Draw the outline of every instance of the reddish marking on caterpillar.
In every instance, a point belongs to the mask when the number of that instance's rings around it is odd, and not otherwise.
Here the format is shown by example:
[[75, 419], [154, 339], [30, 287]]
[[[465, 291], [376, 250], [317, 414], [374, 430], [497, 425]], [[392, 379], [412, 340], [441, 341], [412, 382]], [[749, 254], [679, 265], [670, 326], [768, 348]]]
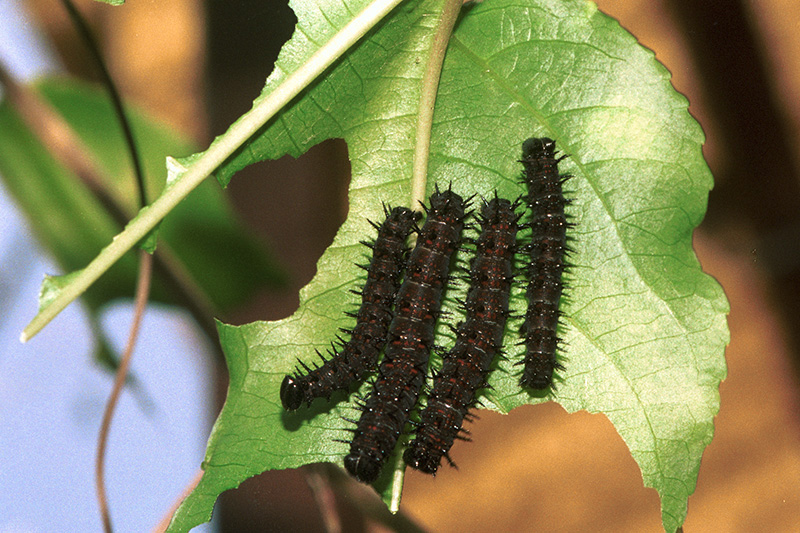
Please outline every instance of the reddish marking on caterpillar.
[[520, 332], [526, 349], [524, 361], [520, 362], [524, 367], [520, 382], [520, 386], [543, 389], [551, 385], [554, 370], [564, 368], [556, 359], [556, 351], [561, 341], [557, 334], [558, 325], [562, 312], [559, 305], [563, 289], [562, 275], [566, 267], [565, 256], [567, 249], [567, 229], [573, 226], [566, 220], [565, 207], [569, 202], [563, 195], [562, 186], [571, 176], [559, 174], [557, 164], [567, 156], [556, 157], [555, 141], [547, 138], [534, 139], [523, 142], [523, 180], [528, 186], [527, 202], [529, 207], [532, 240], [526, 247], [529, 254], [529, 265], [526, 272], [528, 283], [526, 294], [528, 306]]
[[429, 474], [436, 474], [443, 456], [452, 464], [448, 453], [454, 441], [462, 431], [462, 426], [468, 412], [476, 403], [478, 391], [487, 385], [487, 379], [493, 359], [501, 350], [504, 331], [509, 312], [509, 297], [513, 274], [513, 266], [519, 217], [515, 212], [516, 204], [496, 197], [488, 203], [484, 203], [480, 220], [481, 232], [476, 242], [476, 253], [470, 264], [470, 286], [465, 304], [467, 318], [457, 327], [455, 345], [443, 358], [442, 369], [434, 376], [434, 384], [415, 431], [416, 436], [404, 453], [404, 460], [409, 466]]
[[429, 202], [426, 221], [420, 230], [415, 248], [410, 254], [406, 275], [395, 302], [395, 314], [389, 329], [389, 340], [372, 390], [361, 408], [362, 413], [355, 429], [349, 453], [344, 460], [344, 465], [350, 474], [365, 483], [372, 483], [377, 479], [386, 460], [391, 455], [415, 405], [426, 378], [428, 359], [434, 344], [435, 325], [440, 311], [442, 295], [449, 278], [449, 267], [452, 255], [459, 247], [468, 203], [450, 190], [440, 192], [437, 187]]
[[361, 267], [367, 271], [367, 279], [360, 293], [362, 302], [358, 312], [350, 315], [356, 317], [356, 324], [353, 329], [345, 332], [350, 333], [349, 341], [333, 346], [328, 359], [318, 353], [324, 362], [313, 369], [300, 361], [303, 370], [297, 369], [294, 375], [287, 375], [281, 384], [280, 397], [285, 409], [294, 410], [300, 407], [303, 402], [310, 404], [315, 398], [322, 397], [328, 398], [336, 390], [346, 389], [354, 383], [363, 380], [368, 373], [375, 370], [380, 352], [386, 344], [388, 328], [393, 315], [392, 308], [400, 284], [408, 250], [406, 240], [414, 225], [414, 213], [406, 207], [396, 207], [390, 211], [384, 206], [386, 220], [380, 225], [372, 224], [378, 229], [378, 235], [374, 243], [363, 242], [373, 250], [370, 265]]

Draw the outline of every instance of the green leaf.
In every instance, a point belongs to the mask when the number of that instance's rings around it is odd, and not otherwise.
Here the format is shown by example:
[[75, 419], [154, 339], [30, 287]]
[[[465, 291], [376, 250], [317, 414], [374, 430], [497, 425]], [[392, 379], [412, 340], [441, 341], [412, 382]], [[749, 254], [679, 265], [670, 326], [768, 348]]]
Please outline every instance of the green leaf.
[[[7, 103], [0, 104], [0, 173], [8, 190], [25, 213], [40, 241], [66, 272], [74, 271], [86, 265], [121, 228], [87, 187], [51, 156]], [[194, 191], [160, 227], [160, 236], [170, 245], [179, 261], [175, 266], [187, 274], [199, 292], [219, 313], [245, 302], [259, 287], [280, 284], [284, 275], [271, 258], [238, 221], [216, 185], [208, 183]], [[92, 153], [108, 180], [105, 184], [127, 212], [134, 214], [138, 198], [127, 152], [115, 114], [104, 92], [84, 84], [62, 79], [45, 79], [37, 87], [46, 100], [60, 113]], [[130, 110], [132, 125], [142, 156], [149, 195], [156, 196], [164, 186], [166, 175], [164, 161], [168, 153], [187, 153], [193, 148], [185, 139], [135, 110]], [[92, 313], [110, 300], [133, 295], [137, 269], [136, 255], [129, 253], [84, 295]], [[40, 307], [45, 307], [80, 271], [64, 276], [49, 276], [43, 285]], [[178, 303], [157, 271], [152, 294], [154, 300], [169, 303]]]
[[126, 0], [95, 0], [102, 3], [106, 3], [115, 6], [119, 6], [124, 4]]
[[[661, 496], [664, 529], [673, 531], [684, 522], [688, 497], [694, 490], [701, 454], [713, 435], [713, 419], [719, 408], [718, 384], [726, 374], [723, 352], [729, 338], [725, 317], [729, 306], [717, 281], [702, 272], [691, 245], [692, 232], [704, 215], [712, 178], [702, 156], [703, 133], [687, 111], [687, 101], [669, 85], [669, 73], [633, 37], [589, 2], [556, 0], [490, 0], [467, 8], [450, 43], [436, 104], [427, 190], [437, 182], [465, 195], [517, 197], [525, 192], [519, 182], [521, 142], [531, 136], [551, 136], [567, 157], [560, 170], [573, 175], [566, 188], [573, 202], [568, 209], [574, 223], [568, 298], [563, 299], [565, 349], [560, 355], [566, 367], [552, 395], [535, 395], [518, 389], [517, 318], [506, 331], [508, 358], [492, 376], [484, 404], [504, 413], [520, 405], [555, 400], [570, 411], [603, 412], [611, 419], [642, 469], [645, 485], [656, 488]], [[218, 494], [265, 470], [296, 467], [318, 461], [342, 462], [351, 424], [341, 418], [358, 416], [344, 393], [295, 413], [284, 413], [278, 397], [280, 382], [300, 359], [312, 363], [315, 349], [324, 351], [339, 329], [352, 324], [343, 312], [355, 308], [358, 298], [346, 292], [364, 282], [358, 267], [366, 250], [358, 242], [372, 233], [366, 219], [380, 220], [382, 202], [401, 205], [408, 203], [421, 75], [440, 8], [437, 2], [406, 3], [216, 173], [225, 182], [234, 171], [258, 160], [300, 153], [328, 137], [342, 137], [347, 141], [353, 174], [350, 190], [350, 215], [321, 259], [316, 277], [301, 291], [299, 311], [282, 321], [218, 327], [231, 374], [227, 401], [210, 437], [202, 481], [174, 516], [171, 530], [184, 530], [208, 519]], [[297, 4], [298, 31], [279, 57], [277, 71], [287, 71], [305, 42], [307, 6]], [[454, 301], [462, 287], [450, 293], [444, 305], [455, 323], [462, 313]], [[393, 474], [388, 467], [375, 487], [386, 496]], [[512, 308], [520, 314], [526, 307], [520, 286], [513, 293]], [[451, 345], [443, 323], [436, 342]], [[336, 2], [319, 10], [336, 11]]]

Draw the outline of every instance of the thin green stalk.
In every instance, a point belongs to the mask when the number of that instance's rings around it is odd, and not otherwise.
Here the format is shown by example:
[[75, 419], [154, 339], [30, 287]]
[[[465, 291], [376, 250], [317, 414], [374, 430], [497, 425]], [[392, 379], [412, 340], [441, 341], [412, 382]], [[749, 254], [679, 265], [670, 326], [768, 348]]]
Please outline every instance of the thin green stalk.
[[120, 258], [150, 232], [171, 210], [260, 128], [321, 74], [403, 0], [375, 0], [327, 42], [303, 65], [293, 73], [268, 96], [260, 101], [205, 152], [174, 183], [170, 184], [155, 202], [141, 211], [88, 266], [77, 272], [71, 282], [62, 289], [54, 299], [37, 314], [21, 333], [20, 340], [24, 343], [37, 333], [70, 303], [78, 297]]
[[428, 166], [432, 125], [436, 98], [444, 59], [451, 35], [462, 6], [462, 0], [448, 0], [443, 4], [442, 14], [434, 38], [426, 70], [422, 82], [422, 87], [416, 134], [416, 138], [412, 171], [412, 192], [410, 205], [415, 209], [419, 209], [420, 205], [426, 198]]
[[405, 469], [405, 464], [402, 458], [402, 453], [397, 458], [392, 478], [391, 491], [391, 496], [389, 504], [389, 511], [394, 514], [398, 512], [402, 495], [402, 491], [404, 483]]

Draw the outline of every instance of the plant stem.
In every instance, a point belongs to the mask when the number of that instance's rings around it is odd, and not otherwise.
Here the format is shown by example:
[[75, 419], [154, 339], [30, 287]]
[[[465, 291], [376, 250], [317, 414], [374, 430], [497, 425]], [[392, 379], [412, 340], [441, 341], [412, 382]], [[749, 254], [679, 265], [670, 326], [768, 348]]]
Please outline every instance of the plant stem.
[[130, 124], [125, 113], [121, 96], [107, 68], [96, 41], [88, 27], [85, 20], [70, 0], [61, 0], [78, 32], [84, 40], [96, 63], [104, 85], [108, 91], [111, 101], [119, 120], [132, 162], [135, 177], [138, 186], [139, 200], [140, 207], [147, 204], [147, 197], [143, 169], [139, 153]]
[[462, 0], [448, 0], [443, 5], [442, 12], [436, 32], [434, 36], [426, 70], [423, 78], [420, 102], [420, 109], [417, 119], [416, 138], [412, 171], [412, 192], [410, 205], [415, 209], [419, 209], [422, 203], [426, 199], [428, 164], [430, 152], [430, 145], [433, 117], [444, 58], [454, 26], [462, 6]]
[[114, 384], [105, 409], [98, 438], [98, 444], [96, 462], [96, 481], [98, 501], [105, 533], [110, 533], [112, 529], [105, 484], [105, 456], [110, 428], [116, 406], [127, 376], [132, 356], [145, 308], [147, 304], [150, 289], [153, 257], [145, 251], [139, 251], [139, 272], [137, 284], [133, 322], [130, 329], [127, 343], [115, 377]]
[[342, 530], [341, 519], [339, 515], [335, 494], [327, 474], [328, 470], [318, 465], [308, 465], [304, 471], [306, 481], [311, 491], [320, 513], [325, 529], [325, 533], [340, 533]]

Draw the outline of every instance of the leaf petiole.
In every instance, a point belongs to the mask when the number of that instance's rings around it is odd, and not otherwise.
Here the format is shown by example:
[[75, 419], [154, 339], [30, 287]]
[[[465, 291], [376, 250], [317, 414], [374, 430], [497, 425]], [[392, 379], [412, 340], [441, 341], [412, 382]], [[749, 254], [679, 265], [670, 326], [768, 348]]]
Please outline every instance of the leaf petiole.
[[444, 4], [441, 16], [432, 45], [430, 57], [422, 82], [420, 110], [417, 120], [417, 127], [412, 174], [412, 194], [411, 203], [412, 209], [418, 209], [422, 201], [426, 199], [428, 165], [433, 117], [443, 63], [452, 32], [463, 4], [461, 0], [449, 0]]

